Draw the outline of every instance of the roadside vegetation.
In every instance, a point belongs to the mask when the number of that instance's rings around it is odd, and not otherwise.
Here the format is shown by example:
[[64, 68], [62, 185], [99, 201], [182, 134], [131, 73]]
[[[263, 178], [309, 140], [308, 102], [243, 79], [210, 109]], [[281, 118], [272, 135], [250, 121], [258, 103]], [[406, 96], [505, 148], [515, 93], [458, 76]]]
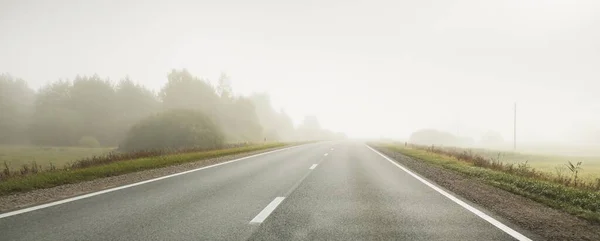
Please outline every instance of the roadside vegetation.
[[477, 141], [471, 137], [458, 136], [448, 132], [434, 129], [421, 129], [412, 133], [408, 139], [408, 143], [428, 146], [434, 145], [438, 151], [441, 147], [445, 151], [461, 153], [466, 150], [470, 153], [482, 156], [488, 159], [498, 160], [505, 164], [512, 164], [517, 165], [526, 162], [530, 167], [543, 172], [548, 172], [559, 175], [568, 175], [569, 170], [565, 164], [569, 161], [574, 163], [581, 162], [584, 167], [584, 171], [580, 173], [579, 177], [583, 180], [590, 181], [595, 181], [596, 178], [600, 178], [600, 150], [597, 145], [591, 143], [600, 143], [600, 134], [597, 136], [599, 139], [594, 138], [595, 134], [590, 133], [589, 139], [580, 139], [584, 143], [590, 143], [590, 144], [546, 143], [520, 143], [518, 152], [513, 151], [513, 143], [506, 141], [498, 132], [490, 131], [482, 134]]
[[378, 144], [373, 146], [402, 154], [448, 169], [458, 172], [464, 175], [482, 180], [489, 184], [545, 204], [551, 207], [559, 209], [593, 222], [600, 223], [600, 178], [592, 180], [581, 178], [581, 174], [585, 169], [582, 162], [565, 160], [564, 164], [567, 172], [553, 173], [541, 171], [531, 167], [527, 161], [520, 163], [503, 163], [500, 158], [492, 158], [477, 154], [470, 150], [454, 148], [441, 148], [433, 146], [411, 145], [405, 146], [404, 143], [397, 144]]
[[527, 163], [527, 165], [539, 171], [549, 173], [558, 176], [567, 176], [571, 173], [568, 162], [574, 164], [581, 162], [581, 170], [577, 177], [582, 181], [589, 182], [595, 182], [600, 176], [600, 156], [580, 156], [574, 155], [570, 156], [564, 155], [538, 154], [507, 151], [498, 151], [489, 149], [475, 148], [464, 149], [464, 148], [445, 147], [444, 149], [456, 152], [462, 152], [466, 150], [475, 155], [479, 155], [489, 159], [498, 160], [506, 164], [512, 164], [517, 165], [523, 163]]
[[49, 169], [42, 171], [29, 168], [25, 171], [17, 172], [12, 172], [5, 168], [2, 174], [0, 182], [0, 195], [5, 195], [13, 193], [53, 187], [61, 185], [87, 181], [99, 178], [120, 175], [145, 170], [164, 167], [213, 158], [281, 147], [288, 145], [283, 143], [270, 143], [268, 144], [263, 144], [230, 146], [224, 149], [207, 150], [200, 148], [195, 148], [175, 150], [148, 151], [117, 154], [113, 153], [102, 156], [84, 158], [62, 168]]

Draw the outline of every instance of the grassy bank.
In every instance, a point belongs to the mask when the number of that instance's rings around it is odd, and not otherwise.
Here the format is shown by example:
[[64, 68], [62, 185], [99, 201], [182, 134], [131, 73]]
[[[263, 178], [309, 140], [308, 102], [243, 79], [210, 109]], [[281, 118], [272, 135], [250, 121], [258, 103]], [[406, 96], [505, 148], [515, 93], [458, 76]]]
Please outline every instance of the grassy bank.
[[10, 178], [0, 181], [0, 195], [5, 195], [13, 193], [53, 187], [61, 185], [82, 182], [104, 177], [114, 176], [123, 174], [175, 165], [218, 157], [243, 153], [285, 146], [287, 144], [281, 143], [270, 143], [272, 144], [253, 145], [226, 149], [165, 155], [155, 156], [112, 162], [102, 165], [97, 165], [74, 169], [66, 169], [42, 172], [29, 175]]
[[423, 149], [404, 147], [403, 145], [383, 144], [377, 144], [376, 147], [403, 154], [426, 162], [431, 164], [455, 171], [464, 175], [482, 180], [489, 184], [503, 189], [529, 198], [557, 209], [563, 210], [577, 216], [596, 223], [600, 223], [600, 191], [596, 190], [592, 184], [588, 185], [576, 185], [552, 181], [552, 177], [548, 177], [541, 173], [533, 171], [525, 165], [505, 165], [494, 160], [456, 157], [450, 155], [437, 153]]

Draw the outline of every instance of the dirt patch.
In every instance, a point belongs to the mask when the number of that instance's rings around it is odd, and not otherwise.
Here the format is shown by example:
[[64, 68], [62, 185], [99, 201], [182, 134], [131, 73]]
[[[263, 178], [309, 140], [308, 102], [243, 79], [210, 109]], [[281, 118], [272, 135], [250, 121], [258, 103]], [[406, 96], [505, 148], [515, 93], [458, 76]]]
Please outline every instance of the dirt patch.
[[4, 212], [50, 202], [89, 193], [111, 188], [129, 184], [164, 176], [206, 166], [257, 154], [283, 148], [281, 147], [268, 149], [245, 153], [208, 159], [187, 163], [180, 165], [148, 170], [116, 176], [109, 177], [73, 184], [69, 184], [46, 189], [40, 189], [22, 193], [18, 193], [4, 196], [0, 196], [0, 212]]
[[539, 238], [549, 240], [600, 240], [600, 225], [581, 219], [562, 211], [551, 208], [545, 205], [493, 186], [488, 185], [481, 180], [465, 176], [447, 169], [440, 167], [418, 160], [406, 156], [386, 149], [377, 147], [376, 149], [405, 166], [452, 192], [474, 203], [483, 207], [497, 215], [509, 221], [523, 229], [540, 236]]

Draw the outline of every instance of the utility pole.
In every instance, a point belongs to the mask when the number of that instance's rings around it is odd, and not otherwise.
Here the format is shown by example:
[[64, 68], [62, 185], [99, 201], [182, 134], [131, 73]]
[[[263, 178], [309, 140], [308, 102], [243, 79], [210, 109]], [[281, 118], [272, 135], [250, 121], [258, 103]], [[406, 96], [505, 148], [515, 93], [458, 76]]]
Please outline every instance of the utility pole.
[[514, 134], [513, 138], [514, 136], [513, 145], [513, 150], [516, 151], [516, 125], [517, 121], [516, 117], [517, 113], [517, 104], [515, 101], [514, 106]]

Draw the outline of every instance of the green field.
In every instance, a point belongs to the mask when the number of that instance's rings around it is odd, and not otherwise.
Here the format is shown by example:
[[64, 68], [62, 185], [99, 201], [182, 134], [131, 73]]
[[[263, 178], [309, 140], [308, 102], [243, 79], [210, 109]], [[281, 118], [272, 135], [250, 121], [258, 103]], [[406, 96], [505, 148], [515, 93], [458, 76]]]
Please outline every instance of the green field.
[[581, 161], [582, 163], [582, 169], [580, 174], [581, 178], [591, 181], [595, 180], [596, 178], [600, 178], [600, 156], [574, 156], [560, 155], [538, 154], [523, 153], [515, 152], [499, 151], [484, 149], [463, 149], [466, 150], [471, 150], [473, 153], [481, 155], [488, 158], [499, 158], [501, 162], [508, 163], [513, 163], [517, 164], [526, 162], [532, 167], [538, 170], [554, 174], [561, 171], [564, 175], [568, 172], [566, 165], [569, 161], [573, 163]]
[[[24, 165], [31, 165], [33, 161], [38, 165], [42, 166], [43, 169], [47, 169], [50, 165], [50, 163], [58, 168], [62, 168], [67, 164], [79, 159], [94, 156], [104, 155], [112, 151], [115, 148], [94, 148], [72, 147], [51, 147], [29, 146], [20, 146], [0, 145], [0, 164], [4, 165], [5, 161], [11, 170], [18, 170]], [[5, 169], [3, 165], [1, 169]]]

